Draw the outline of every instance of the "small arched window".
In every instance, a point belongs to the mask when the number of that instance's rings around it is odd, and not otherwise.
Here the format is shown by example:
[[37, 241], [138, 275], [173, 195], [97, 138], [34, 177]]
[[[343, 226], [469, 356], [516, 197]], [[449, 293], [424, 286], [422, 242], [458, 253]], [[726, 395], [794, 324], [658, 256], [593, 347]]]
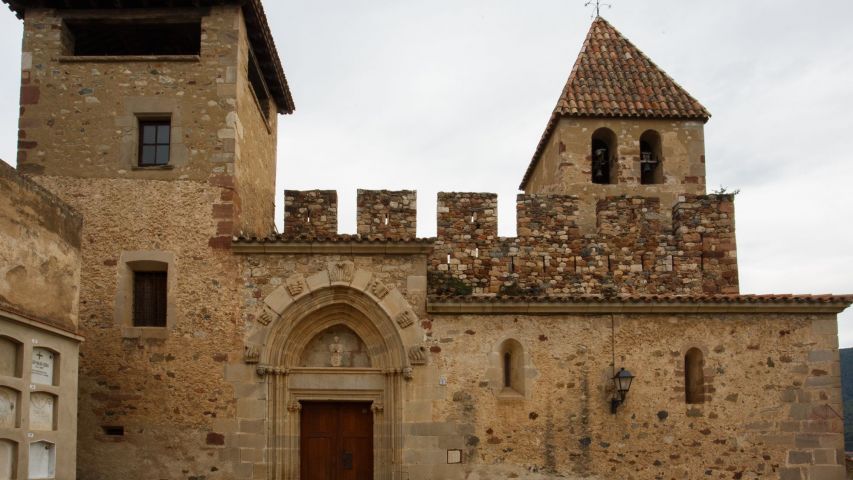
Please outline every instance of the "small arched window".
[[592, 182], [596, 184], [615, 184], [617, 177], [616, 161], [617, 157], [617, 138], [615, 133], [611, 130], [607, 128], [601, 128], [593, 132], [591, 146], [591, 168]]
[[704, 361], [702, 352], [697, 348], [691, 348], [685, 355], [684, 367], [685, 383], [686, 403], [691, 404], [699, 404], [704, 402]]
[[657, 131], [649, 130], [642, 134], [640, 141], [640, 164], [641, 184], [663, 184], [662, 151], [661, 138]]
[[525, 389], [523, 350], [521, 345], [517, 340], [511, 339], [507, 339], [501, 344], [500, 353], [501, 365], [502, 393], [517, 394], [524, 395]]

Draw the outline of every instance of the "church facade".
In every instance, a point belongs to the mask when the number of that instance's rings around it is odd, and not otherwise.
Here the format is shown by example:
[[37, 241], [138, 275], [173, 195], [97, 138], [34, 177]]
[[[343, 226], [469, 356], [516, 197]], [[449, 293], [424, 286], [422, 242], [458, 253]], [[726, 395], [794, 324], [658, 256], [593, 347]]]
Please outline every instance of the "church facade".
[[[4, 0], [24, 23], [18, 171], [82, 218], [79, 251], [79, 309], [74, 335], [80, 336], [76, 457], [77, 479], [282, 479], [715, 478], [809, 480], [845, 478], [837, 317], [853, 300], [843, 296], [744, 295], [739, 292], [733, 195], [705, 193], [704, 126], [711, 114], [605, 20], [597, 17], [520, 185], [517, 238], [498, 237], [495, 194], [439, 193], [436, 238], [416, 237], [416, 191], [358, 191], [357, 235], [339, 235], [336, 192], [285, 190], [284, 233], [275, 232], [274, 220], [277, 118], [295, 107], [260, 1], [84, 2]], [[29, 478], [25, 449], [18, 447], [15, 478]], [[27, 443], [24, 434], [0, 428], [0, 442]], [[0, 375], [0, 388], [14, 381]]]

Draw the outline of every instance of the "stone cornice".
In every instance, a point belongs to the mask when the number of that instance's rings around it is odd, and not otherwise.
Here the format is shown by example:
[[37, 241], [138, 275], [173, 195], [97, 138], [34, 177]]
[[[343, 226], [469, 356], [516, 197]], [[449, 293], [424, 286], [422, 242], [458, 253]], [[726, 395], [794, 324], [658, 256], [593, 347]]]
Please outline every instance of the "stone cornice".
[[430, 298], [427, 304], [427, 312], [431, 314], [523, 314], [534, 315], [557, 314], [646, 314], [669, 313], [694, 314], [715, 313], [767, 314], [780, 313], [813, 314], [838, 314], [850, 306], [853, 297], [784, 297], [769, 298], [745, 296], [734, 296], [728, 299], [710, 300], [706, 297], [675, 299], [644, 299], [638, 298], [605, 300], [601, 299], [558, 299], [550, 300], [477, 298], [473, 297], [457, 298]]
[[0, 308], [0, 320], [8, 320], [56, 335], [79, 342], [83, 342], [84, 338], [77, 334], [69, 331], [43, 322], [18, 313], [13, 312], [7, 309]]

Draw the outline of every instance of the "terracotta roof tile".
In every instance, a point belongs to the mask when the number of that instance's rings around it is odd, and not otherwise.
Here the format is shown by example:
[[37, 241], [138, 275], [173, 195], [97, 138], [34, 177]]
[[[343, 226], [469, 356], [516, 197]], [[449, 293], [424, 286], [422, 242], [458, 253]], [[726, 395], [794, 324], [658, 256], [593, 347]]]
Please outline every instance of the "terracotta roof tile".
[[524, 189], [535, 168], [553, 129], [560, 117], [651, 118], [668, 118], [691, 119], [707, 121], [711, 115], [703, 106], [602, 17], [598, 17], [593, 22], [582, 48], [523, 179], [520, 188]]
[[241, 236], [234, 236], [232, 240], [234, 244], [290, 244], [313, 243], [336, 244], [356, 243], [359, 244], [385, 244], [389, 243], [430, 245], [435, 242], [435, 238], [387, 238], [380, 236], [371, 236], [342, 234], [331, 236], [298, 235], [294, 236], [278, 234], [267, 237]]
[[593, 303], [608, 304], [629, 303], [633, 304], [656, 303], [695, 303], [720, 304], [853, 304], [853, 295], [838, 295], [826, 294], [822, 295], [794, 294], [745, 294], [743, 295], [626, 295], [611, 297], [599, 295], [559, 296], [435, 296], [428, 297], [431, 302], [490, 303], [498, 304], [519, 302], [540, 303]]

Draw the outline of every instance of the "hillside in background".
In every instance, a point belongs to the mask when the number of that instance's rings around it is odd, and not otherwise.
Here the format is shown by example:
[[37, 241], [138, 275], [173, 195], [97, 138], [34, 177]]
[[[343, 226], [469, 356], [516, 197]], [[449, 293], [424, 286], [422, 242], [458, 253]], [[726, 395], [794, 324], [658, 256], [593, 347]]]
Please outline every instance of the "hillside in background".
[[849, 452], [853, 451], [853, 348], [840, 349], [842, 388], [845, 422], [845, 450]]

